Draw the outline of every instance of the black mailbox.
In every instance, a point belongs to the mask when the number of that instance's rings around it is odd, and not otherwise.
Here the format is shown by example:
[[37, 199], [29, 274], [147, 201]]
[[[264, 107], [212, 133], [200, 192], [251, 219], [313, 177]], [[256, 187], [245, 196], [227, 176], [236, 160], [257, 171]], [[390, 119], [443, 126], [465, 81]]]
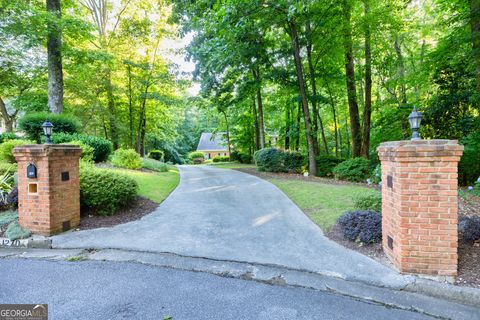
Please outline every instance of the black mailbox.
[[29, 164], [27, 167], [27, 177], [30, 179], [36, 179], [37, 177], [37, 169], [35, 165], [33, 164]]

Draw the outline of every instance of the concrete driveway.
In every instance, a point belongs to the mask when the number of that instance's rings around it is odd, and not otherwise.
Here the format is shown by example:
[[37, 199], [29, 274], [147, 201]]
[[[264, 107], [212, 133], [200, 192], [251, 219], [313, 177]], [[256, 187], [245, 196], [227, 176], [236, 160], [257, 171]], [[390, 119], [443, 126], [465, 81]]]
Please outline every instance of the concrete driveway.
[[180, 254], [184, 256], [201, 257], [213, 259], [277, 265], [300, 270], [305, 270], [348, 279], [401, 287], [411, 281], [411, 277], [405, 277], [363, 255], [347, 249], [326, 238], [318, 227], [287, 197], [276, 187], [268, 182], [253, 176], [236, 171], [204, 166], [180, 166], [181, 182], [175, 191], [160, 205], [156, 211], [140, 220], [113, 227], [67, 233], [53, 237], [53, 248], [118, 249]]

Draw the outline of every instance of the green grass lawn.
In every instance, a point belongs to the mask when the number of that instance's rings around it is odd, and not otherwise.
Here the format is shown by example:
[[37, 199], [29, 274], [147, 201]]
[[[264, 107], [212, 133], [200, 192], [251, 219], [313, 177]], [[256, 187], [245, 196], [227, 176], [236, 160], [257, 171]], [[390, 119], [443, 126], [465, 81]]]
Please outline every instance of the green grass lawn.
[[236, 162], [221, 162], [217, 163], [209, 163], [205, 165], [214, 166], [219, 168], [230, 169], [249, 168], [255, 168], [255, 165], [253, 164], [243, 164]]
[[373, 194], [379, 192], [373, 189], [354, 185], [335, 185], [298, 180], [278, 179], [269, 179], [269, 181], [276, 185], [280, 189], [293, 201], [317, 224], [325, 231], [328, 231], [335, 223], [338, 217], [346, 211], [353, 210], [355, 199], [361, 196]]
[[115, 169], [131, 177], [136, 180], [139, 186], [139, 195], [149, 199], [155, 202], [160, 203], [175, 189], [179, 182], [180, 177], [178, 171], [175, 167], [171, 167], [168, 172], [146, 172], [131, 170], [125, 170]]

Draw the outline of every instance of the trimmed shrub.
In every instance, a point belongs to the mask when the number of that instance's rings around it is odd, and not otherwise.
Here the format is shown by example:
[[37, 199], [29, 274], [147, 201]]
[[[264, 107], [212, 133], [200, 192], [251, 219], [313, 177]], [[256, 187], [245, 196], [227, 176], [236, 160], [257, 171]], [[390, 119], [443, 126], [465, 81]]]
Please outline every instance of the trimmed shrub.
[[369, 162], [367, 159], [358, 157], [360, 158], [355, 158], [347, 160], [337, 165], [332, 171], [336, 179], [345, 180], [356, 182], [360, 182], [365, 180], [369, 177], [370, 173]]
[[161, 161], [162, 160], [164, 156], [164, 152], [160, 150], [151, 150], [148, 155], [148, 158], [153, 159], [159, 161]]
[[79, 131], [80, 125], [79, 121], [74, 117], [70, 115], [62, 114], [56, 114], [44, 112], [39, 112], [37, 113], [31, 113], [24, 116], [20, 119], [18, 123], [18, 127], [25, 132], [26, 136], [30, 139], [35, 141], [40, 142], [43, 135], [43, 130], [42, 125], [46, 119], [54, 125], [53, 131], [57, 133], [75, 133]]
[[0, 133], [0, 143], [2, 143], [8, 140], [21, 140], [21, 137], [17, 136], [15, 133], [11, 132]]
[[267, 148], [256, 151], [254, 155], [254, 158], [258, 171], [271, 172], [285, 172], [285, 153], [281, 150], [274, 148]]
[[204, 159], [204, 157], [205, 157], [203, 152], [198, 151], [194, 151], [194, 152], [189, 153], [188, 158], [191, 160], [200, 158]]
[[164, 163], [153, 159], [145, 158], [143, 160], [143, 168], [154, 171], [161, 172], [168, 172], [169, 169], [167, 164]]
[[213, 162], [215, 163], [220, 162], [228, 162], [230, 161], [230, 157], [226, 156], [217, 156], [213, 158]]
[[88, 145], [83, 142], [79, 141], [69, 141], [71, 142], [63, 143], [61, 144], [72, 145], [78, 145], [82, 150], [81, 160], [84, 161], [89, 162], [93, 162], [94, 154], [94, 148]]
[[324, 177], [333, 177], [333, 170], [338, 164], [342, 162], [342, 160], [334, 156], [328, 155], [321, 155], [323, 156], [319, 156], [316, 158], [317, 168], [317, 176]]
[[465, 217], [465, 216], [460, 218], [458, 228], [464, 242], [470, 243], [475, 241], [480, 240], [480, 216]]
[[293, 173], [301, 173], [304, 157], [301, 153], [297, 152], [284, 152], [284, 159], [285, 171]]
[[382, 207], [382, 197], [380, 193], [376, 194], [373, 194], [360, 197], [356, 199], [354, 204], [355, 208], [355, 209], [362, 210], [372, 211], [376, 212], [381, 213]]
[[13, 155], [13, 149], [18, 146], [25, 145], [34, 144], [34, 142], [33, 141], [25, 140], [20, 140], [14, 139], [16, 140], [8, 140], [0, 144], [0, 160], [5, 161], [11, 163], [16, 163], [15, 157]]
[[249, 154], [242, 154], [244, 153], [240, 154], [240, 158], [239, 162], [243, 164], [249, 164], [253, 163], [253, 156]]
[[135, 150], [131, 149], [122, 149], [120, 148], [115, 151], [112, 157], [111, 162], [114, 166], [123, 168], [134, 169], [139, 169], [143, 166], [143, 162], [139, 154]]
[[241, 162], [241, 154], [240, 152], [235, 150], [231, 152], [230, 157], [231, 161], [236, 161]]
[[376, 243], [381, 241], [382, 237], [382, 216], [378, 213], [371, 211], [354, 211], [352, 212], [347, 212], [340, 216], [337, 222], [341, 229], [345, 238], [350, 241], [359, 241], [365, 243]]
[[82, 208], [90, 210], [95, 214], [100, 215], [113, 215], [120, 207], [124, 206], [136, 198], [138, 186], [135, 180], [125, 175], [116, 172], [112, 170], [102, 169], [95, 168], [93, 165], [82, 163], [80, 171], [80, 200]]
[[87, 135], [75, 134], [57, 133], [52, 135], [52, 141], [57, 144], [70, 142], [71, 141], [80, 141], [93, 148], [93, 160], [96, 162], [101, 162], [106, 161], [113, 150], [112, 143], [106, 139], [100, 137]]

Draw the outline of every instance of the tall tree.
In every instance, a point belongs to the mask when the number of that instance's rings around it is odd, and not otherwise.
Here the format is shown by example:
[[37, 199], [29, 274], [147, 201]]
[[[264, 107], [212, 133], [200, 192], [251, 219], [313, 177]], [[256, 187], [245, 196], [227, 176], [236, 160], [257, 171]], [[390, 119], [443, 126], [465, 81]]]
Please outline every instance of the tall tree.
[[351, 23], [352, 7], [351, 0], [342, 0], [343, 20], [343, 32], [345, 56], [345, 62], [347, 93], [348, 102], [349, 106], [350, 124], [352, 139], [352, 156], [357, 157], [361, 155], [362, 138], [361, 133], [360, 121], [355, 80], [355, 71], [353, 51], [352, 22]]
[[48, 21], [47, 51], [48, 55], [48, 106], [51, 112], [56, 113], [61, 113], [63, 109], [63, 103], [64, 87], [63, 80], [62, 57], [62, 35], [60, 19], [61, 19], [61, 0], [46, 0], [46, 7], [51, 16]]
[[362, 150], [362, 154], [365, 158], [369, 158], [370, 138], [371, 117], [372, 101], [372, 64], [371, 41], [370, 13], [370, 0], [364, 0], [365, 30], [365, 49], [365, 101], [364, 106], [363, 127]]

